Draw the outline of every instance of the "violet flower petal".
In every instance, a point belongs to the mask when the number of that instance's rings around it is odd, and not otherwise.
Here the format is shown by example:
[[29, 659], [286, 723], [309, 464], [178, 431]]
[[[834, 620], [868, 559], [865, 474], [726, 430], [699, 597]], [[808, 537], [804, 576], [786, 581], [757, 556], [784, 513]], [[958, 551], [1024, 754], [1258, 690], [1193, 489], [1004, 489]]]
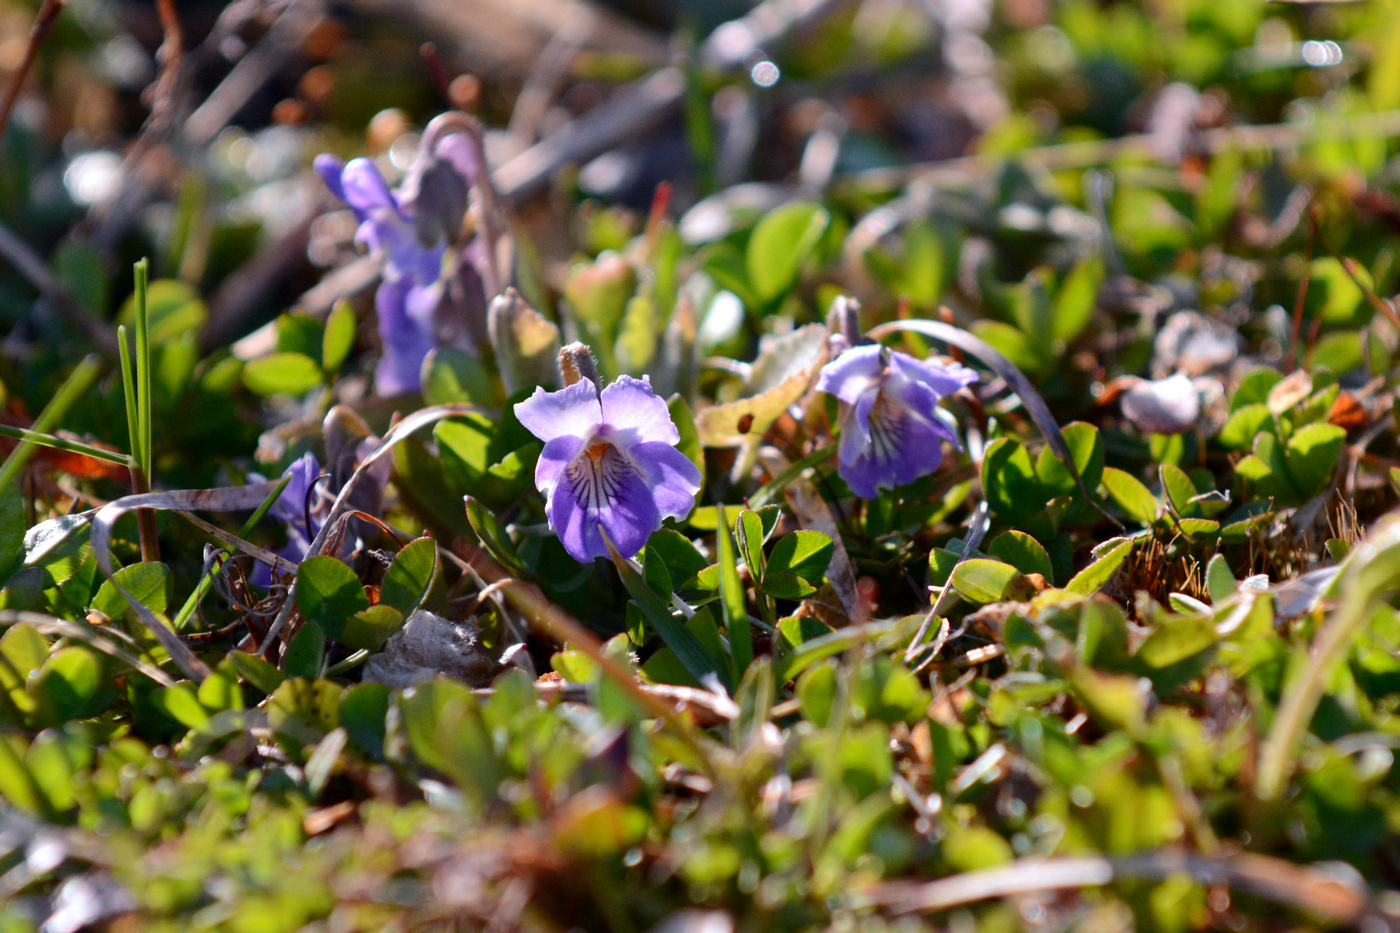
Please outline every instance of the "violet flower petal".
[[387, 208], [400, 213], [399, 205], [378, 167], [371, 159], [360, 157], [347, 163], [341, 173], [340, 180], [344, 200], [355, 210], [367, 214], [373, 210]]
[[878, 386], [883, 368], [880, 345], [866, 345], [853, 348], [842, 353], [836, 358], [822, 367], [816, 387], [818, 391], [833, 395], [842, 401], [854, 405], [867, 392]]
[[566, 550], [581, 563], [609, 555], [601, 531], [605, 531], [619, 552], [628, 557], [638, 552], [661, 521], [655, 501], [645, 482], [631, 463], [610, 445], [596, 460], [585, 452], [573, 460], [560, 477], [549, 497], [547, 511], [550, 521]]
[[610, 439], [630, 445], [640, 443], [656, 442], [672, 445], [679, 443], [679, 432], [671, 420], [668, 408], [664, 400], [654, 394], [647, 378], [640, 380], [624, 375], [602, 390], [600, 397], [603, 421], [610, 427]]
[[670, 444], [661, 442], [646, 442], [632, 447], [628, 453], [653, 493], [657, 509], [662, 519], [669, 518], [680, 520], [689, 515], [695, 505], [695, 496], [701, 487], [702, 476], [697, 466], [684, 454]]
[[585, 379], [562, 390], [550, 392], [538, 386], [531, 397], [515, 405], [514, 411], [521, 423], [539, 439], [546, 442], [565, 435], [572, 435], [588, 441], [602, 424], [602, 411], [596, 387]]

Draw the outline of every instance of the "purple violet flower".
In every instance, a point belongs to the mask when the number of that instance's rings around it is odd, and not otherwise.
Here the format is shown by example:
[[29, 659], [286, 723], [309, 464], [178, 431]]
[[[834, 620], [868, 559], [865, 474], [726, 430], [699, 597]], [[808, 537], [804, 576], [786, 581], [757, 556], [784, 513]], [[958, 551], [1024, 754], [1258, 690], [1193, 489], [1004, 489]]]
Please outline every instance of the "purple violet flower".
[[[313, 453], [306, 453], [284, 471], [283, 476], [291, 476], [290, 480], [270, 509], [269, 514], [286, 526], [287, 544], [275, 553], [292, 564], [298, 564], [304, 559], [312, 541], [321, 528], [325, 508], [319, 508], [315, 497], [308, 503], [308, 493], [322, 472], [319, 461]], [[272, 582], [271, 568], [258, 562], [250, 579], [254, 585], [266, 587]]]
[[682, 519], [690, 513], [702, 479], [699, 469], [675, 447], [680, 439], [664, 401], [655, 395], [648, 380], [623, 375], [601, 391], [587, 377], [559, 391], [536, 390], [530, 398], [515, 405], [515, 413], [525, 427], [546, 443], [536, 468], [536, 485], [545, 496], [548, 521], [570, 555], [583, 563], [608, 554], [603, 531], [623, 557], [633, 557], [667, 518]]
[[466, 211], [468, 190], [476, 169], [465, 139], [456, 133], [441, 140], [399, 191], [391, 190], [375, 162], [363, 157], [345, 163], [330, 154], [318, 156], [313, 164], [331, 192], [351, 207], [360, 223], [355, 240], [383, 258], [382, 280], [375, 299], [383, 352], [374, 376], [378, 393], [392, 395], [420, 391], [423, 359], [438, 345], [444, 332], [469, 330], [443, 321], [457, 309], [444, 307], [452, 304], [484, 305], [485, 296], [464, 294], [472, 287], [481, 290], [470, 249], [449, 263], [449, 246]]
[[862, 345], [847, 350], [822, 367], [816, 389], [835, 396], [850, 408], [843, 412], [837, 470], [854, 494], [864, 499], [876, 498], [881, 487], [896, 488], [934, 471], [940, 465], [944, 439], [962, 449], [955, 434], [940, 418], [936, 410], [941, 399], [978, 380], [975, 372], [963, 366], [925, 361], [876, 345]]

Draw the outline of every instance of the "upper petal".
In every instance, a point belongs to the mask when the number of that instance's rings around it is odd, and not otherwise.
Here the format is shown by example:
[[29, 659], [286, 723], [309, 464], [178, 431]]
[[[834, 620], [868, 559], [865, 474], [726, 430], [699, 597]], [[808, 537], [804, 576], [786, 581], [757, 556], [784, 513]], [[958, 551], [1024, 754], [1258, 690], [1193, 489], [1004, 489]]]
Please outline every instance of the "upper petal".
[[602, 414], [611, 438], [625, 446], [641, 443], [658, 442], [674, 445], [679, 442], [679, 432], [671, 420], [666, 403], [653, 392], [648, 380], [640, 380], [624, 375], [601, 391]]
[[595, 434], [602, 421], [602, 411], [596, 390], [592, 383], [585, 380], [561, 390], [550, 392], [538, 386], [531, 397], [515, 405], [514, 411], [521, 423], [539, 439], [546, 442], [565, 435], [571, 435], [587, 439]]
[[883, 370], [881, 355], [882, 348], [877, 345], [867, 345], [853, 348], [842, 353], [835, 359], [822, 367], [817, 384], [818, 390], [835, 396], [842, 401], [853, 404], [865, 393], [879, 386]]
[[313, 163], [314, 168], [333, 195], [342, 201], [346, 200], [344, 187], [341, 180], [345, 167], [344, 161], [332, 154], [321, 154], [316, 157]]
[[377, 208], [389, 208], [399, 212], [398, 204], [377, 165], [369, 158], [359, 157], [347, 163], [341, 173], [342, 198], [356, 211], [367, 212]]
[[899, 351], [893, 351], [891, 369], [907, 380], [925, 385], [942, 396], [952, 395], [960, 389], [977, 381], [979, 377], [975, 371], [955, 363], [945, 363], [929, 360], [921, 360]]
[[312, 483], [321, 473], [320, 463], [314, 454], [308, 452], [289, 466], [284, 472], [283, 476], [289, 476], [290, 480], [270, 510], [275, 517], [284, 522], [304, 525], [307, 508], [307, 495]]

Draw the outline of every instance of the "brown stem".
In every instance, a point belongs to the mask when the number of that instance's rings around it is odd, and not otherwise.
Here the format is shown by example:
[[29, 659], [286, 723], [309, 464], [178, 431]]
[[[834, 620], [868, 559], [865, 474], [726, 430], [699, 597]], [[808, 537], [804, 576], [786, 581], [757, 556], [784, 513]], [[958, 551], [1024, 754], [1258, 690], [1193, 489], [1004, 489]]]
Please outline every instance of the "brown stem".
[[37, 57], [38, 50], [52, 29], [65, 0], [45, 0], [36, 15], [24, 57], [0, 106], [0, 136], [2, 136], [12, 110], [27, 75]]
[[[141, 508], [136, 510], [142, 562], [160, 562], [160, 555], [155, 511], [147, 508]], [[151, 492], [148, 480], [138, 466], [133, 464], [129, 467], [134, 495]]]

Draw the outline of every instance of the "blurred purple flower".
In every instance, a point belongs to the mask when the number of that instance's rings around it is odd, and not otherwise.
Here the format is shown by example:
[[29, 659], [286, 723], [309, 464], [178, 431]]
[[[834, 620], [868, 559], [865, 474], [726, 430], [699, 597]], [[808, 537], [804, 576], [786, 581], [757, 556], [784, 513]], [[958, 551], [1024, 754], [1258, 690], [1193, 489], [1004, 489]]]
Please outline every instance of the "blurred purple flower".
[[623, 557], [633, 557], [667, 518], [682, 519], [691, 512], [702, 479], [699, 469], [676, 448], [680, 436], [670, 418], [666, 403], [654, 394], [648, 380], [622, 376], [601, 391], [587, 378], [554, 393], [538, 387], [532, 397], [515, 405], [515, 413], [525, 427], [546, 443], [536, 468], [536, 486], [547, 496], [546, 511], [550, 524], [571, 556], [583, 563], [608, 554], [603, 531]]
[[318, 156], [314, 166], [331, 192], [347, 204], [360, 222], [355, 240], [383, 258], [382, 281], [375, 300], [383, 351], [375, 376], [376, 389], [383, 396], [420, 391], [422, 361], [432, 349], [444, 342], [469, 343], [473, 324], [459, 319], [484, 314], [485, 299], [470, 243], [457, 255], [450, 250], [459, 235], [471, 185], [478, 171], [468, 143], [459, 133], [439, 140], [431, 151], [421, 155], [398, 192], [390, 188], [374, 161], [360, 157], [345, 163], [331, 154]]
[[941, 420], [936, 410], [941, 399], [978, 380], [975, 372], [964, 367], [921, 360], [874, 344], [848, 349], [821, 369], [817, 390], [833, 395], [849, 406], [843, 415], [838, 460], [838, 473], [856, 495], [867, 500], [877, 497], [880, 487], [895, 488], [934, 471], [941, 462], [943, 440], [961, 448], [955, 433]]
[[[320, 530], [325, 512], [316, 499], [308, 500], [308, 496], [321, 473], [320, 463], [314, 454], [307, 453], [287, 467], [282, 475], [292, 477], [268, 513], [283, 524], [287, 534], [287, 544], [275, 553], [293, 564], [298, 564], [304, 559], [312, 541]], [[255, 568], [250, 580], [255, 586], [267, 587], [271, 582], [271, 568], [259, 562]]]

